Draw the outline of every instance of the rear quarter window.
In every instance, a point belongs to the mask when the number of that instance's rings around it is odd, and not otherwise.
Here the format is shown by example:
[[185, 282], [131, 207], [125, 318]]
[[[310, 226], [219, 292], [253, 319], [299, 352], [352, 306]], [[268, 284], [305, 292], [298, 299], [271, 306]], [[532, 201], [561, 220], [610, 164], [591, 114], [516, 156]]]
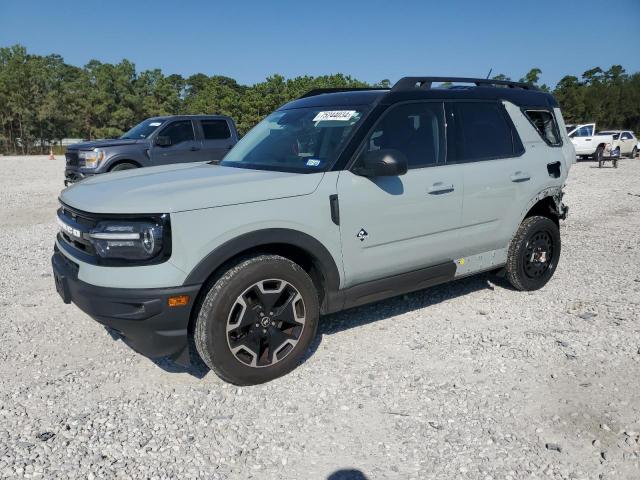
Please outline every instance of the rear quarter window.
[[226, 139], [230, 138], [231, 134], [227, 121], [223, 120], [201, 120], [203, 135], [205, 140], [215, 140]]
[[554, 146], [558, 146], [562, 144], [558, 127], [553, 114], [549, 110], [527, 109], [523, 111], [527, 118], [534, 127], [542, 139], [548, 144]]

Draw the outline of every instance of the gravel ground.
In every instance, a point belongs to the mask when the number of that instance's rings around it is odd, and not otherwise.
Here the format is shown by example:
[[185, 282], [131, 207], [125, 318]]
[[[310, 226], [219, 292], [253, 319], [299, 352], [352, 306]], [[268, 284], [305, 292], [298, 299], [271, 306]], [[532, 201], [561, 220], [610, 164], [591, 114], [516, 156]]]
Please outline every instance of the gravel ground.
[[209, 478], [376, 479], [380, 478], [451, 479], [640, 479], [640, 183], [640, 160], [622, 160], [619, 169], [596, 169], [592, 163], [575, 164], [566, 187], [570, 216], [562, 226], [563, 252], [555, 277], [542, 291], [521, 294], [508, 288], [502, 280], [485, 275], [325, 317], [312, 353], [303, 365], [287, 376], [262, 386], [241, 388], [227, 385], [201, 367], [185, 371], [166, 361], [151, 361], [133, 352], [72, 305], [63, 305], [54, 289], [49, 263], [55, 232], [54, 213], [63, 173], [63, 159], [1, 157], [0, 192], [0, 477], [14, 478]]

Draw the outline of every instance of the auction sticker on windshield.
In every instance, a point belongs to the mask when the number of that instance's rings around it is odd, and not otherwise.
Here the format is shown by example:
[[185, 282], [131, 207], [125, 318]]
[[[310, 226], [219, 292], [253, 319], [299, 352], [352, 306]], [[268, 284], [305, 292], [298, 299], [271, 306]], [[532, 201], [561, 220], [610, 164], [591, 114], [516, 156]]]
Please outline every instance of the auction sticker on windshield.
[[314, 122], [323, 121], [347, 121], [351, 119], [356, 112], [356, 111], [351, 110], [349, 111], [321, 111], [315, 116], [313, 120]]

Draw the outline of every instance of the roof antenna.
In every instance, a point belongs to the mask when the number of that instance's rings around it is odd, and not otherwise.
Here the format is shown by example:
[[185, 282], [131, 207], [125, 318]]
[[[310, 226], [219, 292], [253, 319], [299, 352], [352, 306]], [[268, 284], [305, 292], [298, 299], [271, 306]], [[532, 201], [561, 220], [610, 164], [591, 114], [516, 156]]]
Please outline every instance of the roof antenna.
[[489, 78], [492, 72], [492, 68], [490, 68], [489, 72], [486, 77], [486, 79], [490, 79]]

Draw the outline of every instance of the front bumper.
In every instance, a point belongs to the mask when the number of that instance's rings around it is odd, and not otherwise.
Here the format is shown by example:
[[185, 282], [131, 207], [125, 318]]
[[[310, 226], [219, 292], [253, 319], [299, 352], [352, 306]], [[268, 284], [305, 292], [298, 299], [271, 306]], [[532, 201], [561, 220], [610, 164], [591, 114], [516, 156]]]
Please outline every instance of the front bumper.
[[[55, 247], [52, 264], [56, 288], [65, 303], [73, 303], [92, 318], [117, 334], [125, 343], [136, 351], [150, 358], [170, 357], [181, 365], [189, 365], [188, 328], [191, 311], [201, 285], [194, 285], [170, 288], [125, 289], [95, 286], [78, 280], [78, 267]], [[168, 307], [168, 298], [177, 295], [189, 295], [189, 301], [187, 305], [179, 307]]]
[[91, 173], [83, 171], [77, 167], [67, 167], [65, 170], [65, 176], [64, 185], [67, 186], [78, 182], [85, 178], [95, 175], [95, 173]]

